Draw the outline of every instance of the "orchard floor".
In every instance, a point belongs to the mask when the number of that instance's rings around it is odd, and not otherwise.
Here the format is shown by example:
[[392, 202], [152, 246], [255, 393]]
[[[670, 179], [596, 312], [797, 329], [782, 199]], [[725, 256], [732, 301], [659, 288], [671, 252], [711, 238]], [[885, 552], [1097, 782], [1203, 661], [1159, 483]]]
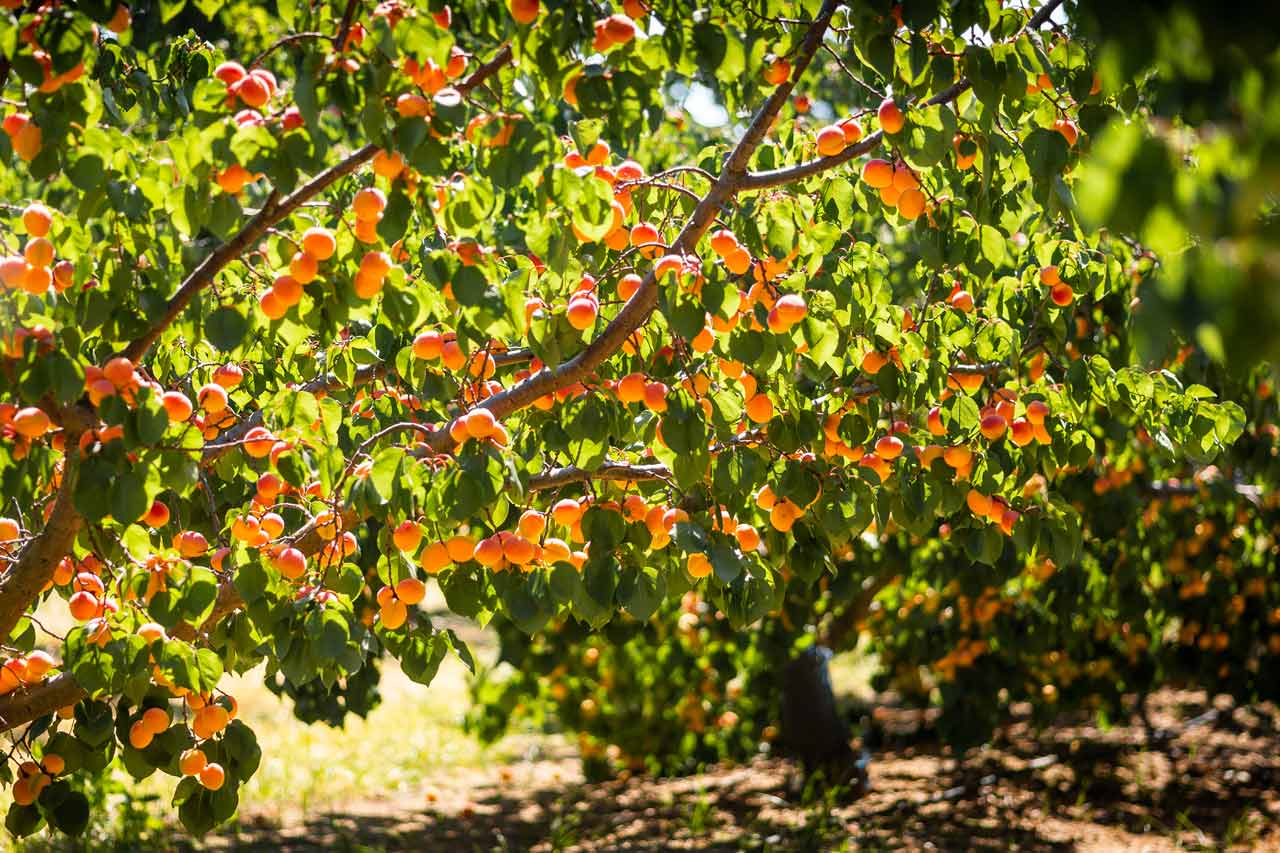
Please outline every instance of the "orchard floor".
[[871, 763], [871, 792], [848, 804], [799, 804], [789, 794], [790, 770], [783, 762], [766, 760], [677, 780], [638, 779], [604, 784], [583, 784], [572, 751], [533, 744], [529, 755], [492, 769], [455, 770], [426, 780], [421, 789], [356, 799], [308, 814], [247, 812], [238, 829], [209, 846], [236, 850], [584, 850], [975, 850], [1091, 851], [1280, 850], [1280, 741], [1275, 718], [1240, 709], [1213, 714], [1203, 695], [1167, 692], [1159, 697], [1152, 720], [1169, 735], [1151, 748], [1140, 726], [1116, 726], [1105, 732], [1089, 726], [1062, 726], [1038, 735], [1019, 727], [959, 765], [924, 742], [883, 751]]
[[[888, 742], [872, 757], [869, 794], [852, 802], [802, 803], [793, 791], [792, 770], [783, 762], [764, 759], [687, 778], [586, 784], [568, 739], [522, 732], [486, 748], [462, 730], [460, 720], [468, 704], [465, 670], [451, 659], [428, 689], [389, 669], [383, 680], [383, 703], [366, 719], [350, 719], [344, 732], [296, 722], [288, 706], [250, 675], [229, 686], [263, 746], [263, 764], [244, 792], [238, 822], [195, 846], [171, 821], [172, 779], [155, 777], [142, 785], [143, 796], [124, 797], [124, 787], [103, 793], [99, 824], [80, 848], [36, 837], [21, 847], [24, 851], [68, 850], [515, 851], [694, 850], [699, 851], [918, 850], [1147, 851], [1280, 849], [1280, 711], [1216, 706], [1202, 694], [1165, 691], [1155, 699], [1151, 721], [1163, 735], [1151, 741], [1139, 724], [1099, 727], [1066, 721], [1040, 734], [1015, 724], [996, 743], [956, 761], [918, 731], [919, 718], [911, 712], [880, 712]], [[834, 671], [836, 687], [865, 695], [865, 667], [848, 661]], [[472, 625], [465, 636], [480, 658], [493, 659], [492, 641]], [[455, 630], [468, 626], [442, 617]]]

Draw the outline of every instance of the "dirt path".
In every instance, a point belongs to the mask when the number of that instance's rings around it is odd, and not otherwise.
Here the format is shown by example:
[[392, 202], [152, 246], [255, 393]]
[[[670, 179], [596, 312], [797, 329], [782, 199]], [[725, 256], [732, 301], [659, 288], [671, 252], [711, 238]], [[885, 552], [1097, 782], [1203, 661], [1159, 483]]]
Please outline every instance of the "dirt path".
[[682, 780], [635, 779], [586, 785], [569, 750], [498, 768], [456, 771], [414, 793], [352, 801], [335, 812], [272, 821], [245, 815], [237, 835], [222, 837], [214, 846], [246, 850], [637, 850], [894, 850], [899, 849], [1077, 851], [1280, 850], [1280, 730], [1274, 710], [1213, 708], [1202, 695], [1167, 692], [1156, 705], [1152, 722], [1168, 734], [1149, 743], [1142, 727], [1063, 725], [1041, 734], [1014, 724], [995, 745], [967, 755], [962, 764], [914, 732], [911, 714], [884, 721], [898, 733], [870, 765], [871, 793], [851, 803], [800, 803], [791, 788], [790, 768], [784, 762], [762, 759], [742, 767], [718, 769]]

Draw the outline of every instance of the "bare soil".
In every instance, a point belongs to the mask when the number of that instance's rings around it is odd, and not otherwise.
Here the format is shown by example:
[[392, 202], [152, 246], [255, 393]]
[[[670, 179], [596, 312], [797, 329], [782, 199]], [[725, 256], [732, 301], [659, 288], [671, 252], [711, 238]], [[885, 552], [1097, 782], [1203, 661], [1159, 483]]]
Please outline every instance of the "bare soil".
[[454, 772], [409, 795], [386, 799], [371, 796], [318, 815], [243, 815], [236, 829], [213, 841], [211, 847], [242, 850], [605, 851], [1012, 850], [1057, 851], [1280, 850], [1280, 716], [1274, 707], [1235, 707], [1200, 693], [1163, 691], [1151, 705], [1151, 731], [1137, 720], [1107, 728], [1066, 720], [1044, 732], [1015, 722], [991, 745], [957, 758], [933, 742], [919, 713], [883, 711], [876, 714], [889, 734], [886, 746], [871, 758], [869, 793], [852, 800], [800, 797], [794, 769], [784, 761], [766, 758], [681, 779], [634, 778], [593, 784], [583, 782], [576, 756], [566, 748], [548, 755], [533, 741], [526, 760], [494, 769]]

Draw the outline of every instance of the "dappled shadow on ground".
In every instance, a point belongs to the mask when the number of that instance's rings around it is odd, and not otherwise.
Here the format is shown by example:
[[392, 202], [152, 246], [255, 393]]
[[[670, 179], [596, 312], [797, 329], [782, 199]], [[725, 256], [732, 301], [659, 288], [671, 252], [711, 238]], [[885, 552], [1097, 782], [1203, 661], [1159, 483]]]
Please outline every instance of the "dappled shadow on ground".
[[787, 763], [770, 759], [681, 779], [636, 779], [585, 785], [568, 755], [447, 781], [419, 795], [354, 803], [340, 812], [275, 823], [249, 818], [216, 845], [246, 850], [693, 850], [697, 851], [895, 849], [1076, 851], [1083, 850], [1249, 849], [1280, 841], [1280, 740], [1275, 709], [1211, 707], [1203, 695], [1166, 692], [1152, 710], [1155, 738], [1142, 725], [1097, 726], [1062, 724], [1042, 733], [1015, 723], [993, 744], [957, 759], [930, 741], [928, 734], [885, 716], [894, 732], [871, 763], [871, 793], [850, 803], [834, 797], [804, 802]]

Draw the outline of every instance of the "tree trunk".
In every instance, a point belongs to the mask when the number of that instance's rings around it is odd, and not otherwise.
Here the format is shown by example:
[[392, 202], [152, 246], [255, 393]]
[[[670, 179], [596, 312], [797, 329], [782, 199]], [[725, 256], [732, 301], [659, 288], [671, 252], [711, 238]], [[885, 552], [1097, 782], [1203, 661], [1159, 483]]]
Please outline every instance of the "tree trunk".
[[832, 689], [828, 666], [833, 653], [827, 647], [815, 645], [807, 649], [785, 665], [783, 676], [782, 716], [782, 740], [785, 753], [801, 761], [807, 784], [816, 784], [822, 787], [847, 787], [855, 796], [864, 793], [867, 785], [866, 765], [851, 748], [851, 733], [848, 725], [839, 712]]

